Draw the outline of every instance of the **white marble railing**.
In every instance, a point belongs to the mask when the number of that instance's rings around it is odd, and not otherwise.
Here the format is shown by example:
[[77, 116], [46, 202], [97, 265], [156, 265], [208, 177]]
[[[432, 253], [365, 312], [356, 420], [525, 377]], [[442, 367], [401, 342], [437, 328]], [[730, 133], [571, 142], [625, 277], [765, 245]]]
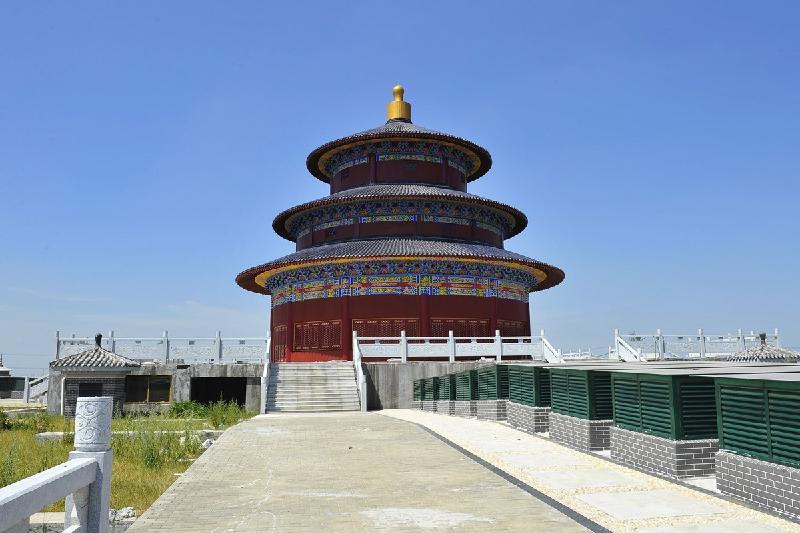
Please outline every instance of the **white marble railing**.
[[[741, 329], [734, 334], [709, 334], [700, 329], [697, 334], [662, 334], [661, 330], [657, 330], [655, 334], [620, 334], [618, 330], [614, 331], [614, 348], [617, 358], [624, 361], [641, 361], [671, 359], [699, 359], [730, 356], [738, 352], [757, 345], [761, 342], [759, 336], [755, 332], [743, 333]], [[779, 330], [775, 328], [774, 333], [767, 335], [767, 342], [771, 345], [780, 346]]]
[[112, 398], [107, 397], [77, 398], [75, 424], [74, 451], [70, 452], [68, 461], [0, 489], [0, 532], [27, 533], [30, 524], [30, 516], [45, 507], [65, 497], [65, 533], [107, 533], [109, 524], [108, 517], [110, 497], [112, 461], [111, 436]]
[[[265, 362], [269, 361], [269, 337], [223, 337], [219, 330], [214, 337], [170, 337], [167, 331], [163, 331], [161, 337], [116, 337], [111, 330], [101, 341], [102, 347], [120, 355], [134, 359], [169, 362], [178, 360], [189, 363], [208, 363]], [[64, 337], [56, 330], [56, 360], [93, 347], [95, 343], [94, 337]]]
[[[261, 403], [260, 414], [267, 414], [268, 391], [270, 372], [270, 362], [268, 357], [264, 363], [261, 379]], [[271, 344], [271, 338], [268, 338], [266, 351], [269, 355]]]
[[502, 337], [497, 330], [495, 337], [454, 337], [452, 330], [447, 337], [407, 337], [403, 331], [399, 337], [360, 337], [354, 334], [354, 354], [357, 349], [361, 359], [398, 359], [403, 362], [416, 359], [421, 360], [439, 359], [453, 361], [461, 359], [492, 358], [501, 361], [505, 358], [525, 358], [550, 362], [559, 362], [563, 360], [560, 352], [554, 348], [544, 336], [510, 337]]
[[358, 340], [357, 332], [353, 331], [353, 361], [356, 373], [356, 378], [361, 411], [367, 412], [367, 394], [366, 379], [362, 365], [362, 356]]

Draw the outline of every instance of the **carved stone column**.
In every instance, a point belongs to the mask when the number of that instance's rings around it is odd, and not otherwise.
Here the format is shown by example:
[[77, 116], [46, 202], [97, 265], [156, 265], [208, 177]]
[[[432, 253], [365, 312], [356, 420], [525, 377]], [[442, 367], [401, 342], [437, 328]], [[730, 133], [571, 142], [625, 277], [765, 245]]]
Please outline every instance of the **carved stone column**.
[[107, 533], [109, 526], [109, 511], [112, 469], [111, 428], [113, 405], [113, 397], [78, 397], [76, 406], [74, 443], [76, 450], [69, 453], [69, 459], [91, 458], [96, 460], [98, 467], [94, 482], [86, 488], [67, 496], [65, 503], [65, 528], [79, 526], [81, 531]]

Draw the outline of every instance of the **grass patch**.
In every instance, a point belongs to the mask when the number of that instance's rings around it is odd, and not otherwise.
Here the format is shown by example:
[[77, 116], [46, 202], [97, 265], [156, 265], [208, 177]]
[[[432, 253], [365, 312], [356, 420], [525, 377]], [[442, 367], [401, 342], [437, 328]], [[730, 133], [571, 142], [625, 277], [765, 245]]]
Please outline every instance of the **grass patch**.
[[[182, 473], [202, 453], [200, 437], [190, 432], [198, 429], [225, 428], [254, 415], [233, 404], [219, 402], [208, 407], [187, 405], [179, 407], [181, 416], [177, 413], [125, 416], [112, 420], [112, 430], [133, 432], [131, 436], [112, 436], [113, 453], [111, 508], [134, 507], [139, 514], [149, 507], [176, 479], [175, 473]], [[73, 421], [45, 413], [38, 413], [34, 415], [12, 418], [0, 413], [0, 487], [4, 486], [57, 465], [66, 461], [73, 446]], [[64, 431], [64, 438], [58, 441], [35, 442], [34, 434], [47, 431]], [[63, 511], [63, 500], [42, 510], [47, 511]]]

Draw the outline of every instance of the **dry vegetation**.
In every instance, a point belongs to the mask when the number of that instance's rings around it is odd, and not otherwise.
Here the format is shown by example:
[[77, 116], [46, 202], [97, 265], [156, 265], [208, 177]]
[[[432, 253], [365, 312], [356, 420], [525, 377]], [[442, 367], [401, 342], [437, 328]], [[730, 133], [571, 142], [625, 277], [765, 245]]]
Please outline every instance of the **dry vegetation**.
[[[202, 451], [200, 438], [192, 430], [225, 428], [253, 415], [233, 404], [219, 403], [206, 407], [188, 402], [175, 403], [169, 413], [162, 415], [147, 415], [115, 418], [112, 423], [112, 430], [132, 432], [130, 436], [115, 435], [112, 439], [113, 458], [111, 508], [134, 507], [139, 514], [143, 511], [169, 487], [176, 478], [175, 474], [182, 473]], [[0, 487], [4, 486], [64, 462], [73, 448], [72, 423], [59, 416], [42, 413], [18, 418], [9, 418], [0, 412]], [[65, 433], [61, 440], [48, 442], [35, 442], [34, 434], [48, 431], [60, 431]], [[63, 500], [48, 507], [45, 511], [63, 511]]]

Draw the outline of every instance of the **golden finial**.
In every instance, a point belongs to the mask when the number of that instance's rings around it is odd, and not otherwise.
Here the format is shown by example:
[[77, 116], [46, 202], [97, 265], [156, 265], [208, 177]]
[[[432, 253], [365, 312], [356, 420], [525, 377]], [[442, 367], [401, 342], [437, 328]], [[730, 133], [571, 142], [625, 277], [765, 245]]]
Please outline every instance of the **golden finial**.
[[398, 84], [394, 86], [393, 91], [394, 100], [387, 105], [387, 120], [404, 120], [410, 122], [411, 120], [411, 105], [403, 100], [404, 92], [403, 86]]

